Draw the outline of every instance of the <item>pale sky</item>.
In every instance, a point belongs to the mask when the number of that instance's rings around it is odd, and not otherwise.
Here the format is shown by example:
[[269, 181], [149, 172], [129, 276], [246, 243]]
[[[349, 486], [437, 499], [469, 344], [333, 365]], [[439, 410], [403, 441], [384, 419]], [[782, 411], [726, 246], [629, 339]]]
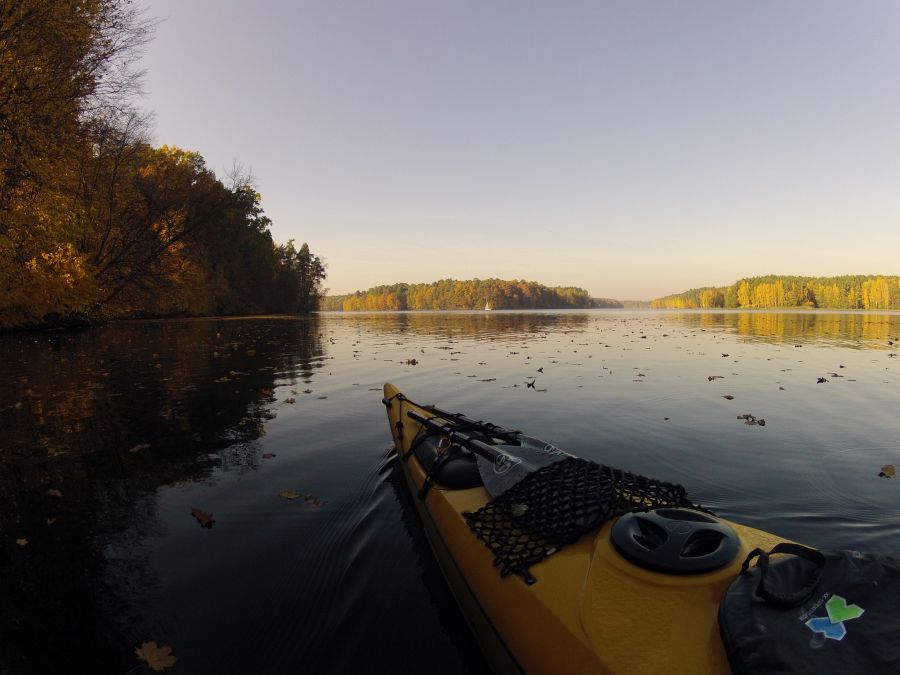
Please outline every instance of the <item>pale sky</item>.
[[738, 278], [772, 273], [823, 276], [854, 273], [900, 274], [900, 3], [893, 0], [584, 2], [579, 0], [319, 0], [313, 1], [149, 0], [146, 13], [162, 20], [146, 53], [145, 107], [155, 113], [155, 142], [199, 151], [222, 178], [235, 161], [253, 170], [275, 241], [303, 240], [328, 263], [327, 288], [338, 294], [387, 283], [497, 277], [585, 287], [594, 296], [644, 300], [701, 286], [730, 284]]

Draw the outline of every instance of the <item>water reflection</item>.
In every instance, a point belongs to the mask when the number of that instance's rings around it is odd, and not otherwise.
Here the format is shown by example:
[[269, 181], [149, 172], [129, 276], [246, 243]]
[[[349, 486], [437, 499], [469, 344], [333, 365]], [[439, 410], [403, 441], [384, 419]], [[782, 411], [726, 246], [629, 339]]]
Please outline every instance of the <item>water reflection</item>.
[[[0, 536], [0, 673], [54, 672], [85, 661], [101, 672], [126, 672], [134, 663], [133, 649], [146, 639], [171, 644], [185, 672], [312, 672], [426, 670], [437, 662], [444, 673], [476, 671], [481, 667], [405, 498], [380, 453], [390, 438], [380, 402], [382, 382], [393, 380], [415, 397], [531, 432], [586, 458], [687, 485], [691, 495], [727, 516], [814, 545], [897, 552], [896, 482], [877, 477], [880, 466], [899, 463], [895, 339], [900, 333], [900, 314], [592, 311], [328, 314], [303, 320], [137, 322], [81, 331], [0, 338]], [[216, 528], [203, 530], [190, 514], [194, 506], [215, 514]], [[282, 499], [281, 491], [316, 495], [326, 506]], [[735, 418], [745, 412], [766, 418], [766, 427], [748, 427]]]
[[[146, 584], [150, 569], [115, 569], [122, 559], [115, 554], [138, 544], [154, 527], [157, 507], [152, 495], [162, 486], [209, 479], [217, 466], [252, 470], [261, 462], [257, 441], [271, 418], [276, 378], [307, 381], [325, 352], [317, 318], [291, 321], [217, 321], [149, 322], [29, 336], [8, 336], [0, 340], [0, 362], [5, 363], [4, 383], [0, 391], [0, 544], [0, 661], [4, 672], [48, 672], [56, 668], [63, 653], [71, 663], [95, 663], [99, 672], [111, 672], [132, 660], [133, 645], [123, 643], [120, 623], [137, 610], [112, 606], [131, 593], [116, 582]], [[140, 556], [124, 556], [132, 568]]]
[[414, 312], [326, 313], [327, 319], [346, 325], [350, 325], [363, 331], [403, 336], [410, 335], [420, 337], [441, 339], [480, 340], [492, 336], [532, 335], [559, 330], [572, 330], [585, 327], [591, 320], [591, 315], [583, 312], [567, 312], [545, 313], [537, 311], [531, 312], [513, 312], [493, 311], [489, 312]]
[[849, 347], [887, 349], [891, 347], [889, 341], [897, 343], [900, 332], [900, 313], [844, 312], [700, 311], [665, 313], [665, 320], [695, 328], [725, 330], [745, 337], [753, 341], [776, 344], [783, 343], [826, 343]]

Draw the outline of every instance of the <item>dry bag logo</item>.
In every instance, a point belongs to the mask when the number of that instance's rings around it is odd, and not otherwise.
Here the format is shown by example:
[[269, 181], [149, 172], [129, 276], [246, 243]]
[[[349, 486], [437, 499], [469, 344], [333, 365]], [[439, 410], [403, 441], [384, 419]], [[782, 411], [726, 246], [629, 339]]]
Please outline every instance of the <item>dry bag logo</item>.
[[813, 632], [823, 634], [826, 639], [842, 640], [847, 633], [844, 622], [858, 618], [866, 611], [856, 604], [848, 604], [842, 596], [834, 595], [825, 603], [828, 617], [815, 617], [808, 619], [805, 623]]
[[503, 475], [515, 466], [521, 463], [522, 459], [510, 456], [502, 453], [498, 453], [495, 458], [493, 468], [496, 475]]

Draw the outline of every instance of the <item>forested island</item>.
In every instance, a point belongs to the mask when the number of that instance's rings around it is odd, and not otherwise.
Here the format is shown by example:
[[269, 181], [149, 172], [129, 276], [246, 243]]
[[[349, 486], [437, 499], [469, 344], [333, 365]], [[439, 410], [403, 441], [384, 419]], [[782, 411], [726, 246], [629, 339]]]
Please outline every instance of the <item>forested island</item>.
[[859, 310], [900, 309], [900, 276], [850, 275], [831, 277], [812, 277], [772, 275], [741, 279], [729, 286], [696, 288], [680, 293], [653, 300], [651, 307], [669, 309], [698, 308], [788, 308], [792, 307]]
[[200, 154], [173, 147], [151, 145], [148, 118], [132, 105], [141, 77], [134, 67], [142, 45], [149, 40], [153, 28], [132, 2], [113, 0], [102, 2], [19, 0], [0, 11], [0, 325], [2, 329], [132, 316], [309, 312], [317, 307], [325, 272], [323, 263], [306, 245], [274, 244], [258, 193], [249, 178], [236, 169], [226, 183], [218, 179]]
[[323, 299], [321, 306], [324, 310], [343, 311], [420, 310], [531, 309], [579, 309], [595, 307], [595, 302], [603, 303], [599, 306], [621, 306], [615, 300], [605, 299], [594, 300], [586, 290], [575, 287], [548, 287], [532, 281], [489, 279], [457, 280], [446, 279], [435, 282], [415, 284], [400, 283], [392, 285], [379, 286], [351, 294], [330, 296]]

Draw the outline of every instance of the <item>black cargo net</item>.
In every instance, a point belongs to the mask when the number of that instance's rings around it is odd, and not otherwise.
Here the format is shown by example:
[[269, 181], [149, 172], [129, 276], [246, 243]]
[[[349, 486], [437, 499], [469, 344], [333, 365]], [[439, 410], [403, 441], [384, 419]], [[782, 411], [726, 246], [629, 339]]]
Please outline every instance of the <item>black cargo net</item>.
[[474, 513], [463, 513], [470, 527], [495, 555], [494, 565], [499, 567], [502, 577], [511, 573], [520, 574], [529, 585], [537, 580], [529, 572], [530, 567], [613, 518], [628, 512], [663, 507], [692, 507], [683, 486], [652, 479], [615, 469], [576, 457], [570, 457], [531, 473], [501, 495]]

